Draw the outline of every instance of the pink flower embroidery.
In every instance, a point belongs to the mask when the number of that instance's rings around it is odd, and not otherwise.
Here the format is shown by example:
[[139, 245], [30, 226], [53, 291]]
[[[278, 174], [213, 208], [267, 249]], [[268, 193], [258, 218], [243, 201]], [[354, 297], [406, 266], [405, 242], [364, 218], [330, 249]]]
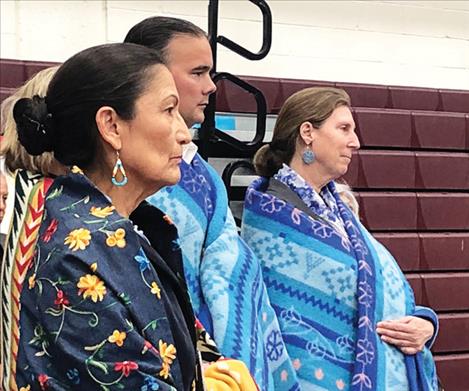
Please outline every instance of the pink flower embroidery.
[[288, 379], [288, 372], [285, 370], [284, 369], [281, 373], [281, 381], [287, 381]]
[[58, 290], [56, 296], [56, 300], [55, 298], [54, 304], [58, 306], [60, 310], [64, 305], [68, 305], [69, 304], [69, 300], [68, 299], [62, 290]]
[[49, 377], [45, 374], [40, 374], [38, 377], [38, 381], [40, 385], [42, 391], [46, 390], [48, 387], [48, 383]]
[[132, 361], [124, 361], [122, 362], [116, 362], [114, 365], [114, 371], [118, 372], [120, 371], [126, 377], [128, 377], [131, 371], [136, 370], [139, 368], [137, 363]]

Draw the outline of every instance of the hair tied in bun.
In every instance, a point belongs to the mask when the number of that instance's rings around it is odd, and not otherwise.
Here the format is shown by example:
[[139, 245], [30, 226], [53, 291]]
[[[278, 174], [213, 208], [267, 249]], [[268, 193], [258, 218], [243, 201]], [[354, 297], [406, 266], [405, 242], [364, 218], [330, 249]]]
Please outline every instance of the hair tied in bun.
[[53, 150], [54, 133], [53, 124], [53, 118], [52, 114], [48, 112], [46, 98], [36, 95], [32, 98], [24, 98], [17, 101], [13, 110], [13, 115], [17, 125], [18, 139], [30, 155], [38, 155], [44, 152]]
[[285, 142], [280, 142], [277, 140], [275, 141], [271, 141], [271, 142], [267, 144], [272, 151], [284, 151], [285, 149]]

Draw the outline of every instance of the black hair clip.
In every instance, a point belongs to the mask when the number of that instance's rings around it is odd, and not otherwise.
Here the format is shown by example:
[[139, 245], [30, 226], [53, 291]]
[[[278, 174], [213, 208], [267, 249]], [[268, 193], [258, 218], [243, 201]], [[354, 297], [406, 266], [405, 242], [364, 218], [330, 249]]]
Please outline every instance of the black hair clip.
[[[33, 123], [36, 127], [36, 131], [39, 132], [39, 131], [43, 134], [45, 135], [46, 133], [45, 125], [42, 123], [33, 119], [28, 116], [24, 114], [23, 115], [29, 122]], [[50, 115], [49, 119], [50, 118], [53, 116], [51, 114], [47, 114], [48, 117]]]

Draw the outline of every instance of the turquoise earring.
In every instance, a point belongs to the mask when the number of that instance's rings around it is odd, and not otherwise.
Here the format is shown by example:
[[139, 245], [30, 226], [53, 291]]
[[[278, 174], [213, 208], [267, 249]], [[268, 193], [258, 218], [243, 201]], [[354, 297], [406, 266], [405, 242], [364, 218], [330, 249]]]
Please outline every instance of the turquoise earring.
[[[119, 153], [120, 152], [116, 151], [117, 157], [117, 159], [113, 169], [112, 178], [111, 180], [114, 185], [117, 186], [121, 187], [127, 184], [128, 180], [121, 159], [120, 161]], [[120, 172], [122, 176], [122, 178], [119, 182], [116, 178], [118, 172]]]
[[315, 158], [315, 155], [313, 151], [311, 150], [309, 145], [307, 145], [306, 150], [303, 152], [302, 157], [303, 162], [307, 165], [309, 165], [314, 162]]

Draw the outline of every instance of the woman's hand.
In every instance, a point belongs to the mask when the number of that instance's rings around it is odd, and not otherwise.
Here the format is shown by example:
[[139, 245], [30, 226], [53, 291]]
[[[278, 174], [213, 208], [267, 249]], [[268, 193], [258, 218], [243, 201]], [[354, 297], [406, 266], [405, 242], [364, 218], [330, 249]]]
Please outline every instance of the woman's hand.
[[384, 342], [394, 345], [400, 349], [405, 354], [411, 355], [423, 350], [426, 342], [433, 336], [434, 330], [433, 324], [429, 321], [419, 317], [411, 316], [407, 316], [399, 319], [378, 322], [376, 331]]

